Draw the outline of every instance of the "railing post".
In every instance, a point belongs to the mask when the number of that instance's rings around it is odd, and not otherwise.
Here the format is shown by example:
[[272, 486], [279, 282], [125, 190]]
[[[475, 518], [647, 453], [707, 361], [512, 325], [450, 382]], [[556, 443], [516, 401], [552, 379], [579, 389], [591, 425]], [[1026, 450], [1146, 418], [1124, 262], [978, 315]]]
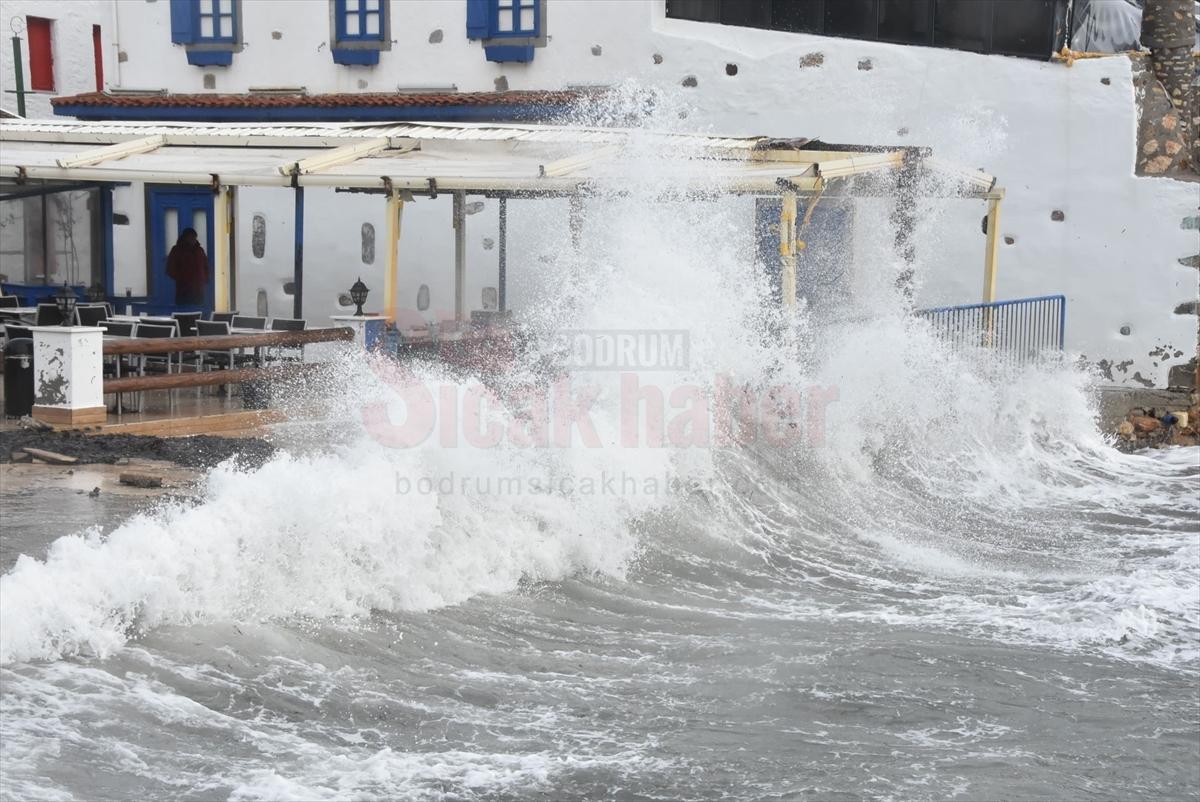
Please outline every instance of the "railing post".
[[106, 422], [107, 413], [103, 398], [102, 353], [104, 328], [99, 327], [31, 326], [34, 343], [34, 402], [32, 417], [45, 423], [74, 425]]

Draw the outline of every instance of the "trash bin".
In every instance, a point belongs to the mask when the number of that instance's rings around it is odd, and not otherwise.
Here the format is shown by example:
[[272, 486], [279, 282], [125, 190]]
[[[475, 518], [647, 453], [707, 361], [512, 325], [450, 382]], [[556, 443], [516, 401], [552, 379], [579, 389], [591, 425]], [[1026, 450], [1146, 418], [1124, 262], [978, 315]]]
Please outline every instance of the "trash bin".
[[29, 338], [16, 338], [9, 341], [4, 348], [4, 395], [5, 399], [4, 408], [5, 415], [11, 417], [19, 417], [31, 414], [34, 400], [33, 340]]

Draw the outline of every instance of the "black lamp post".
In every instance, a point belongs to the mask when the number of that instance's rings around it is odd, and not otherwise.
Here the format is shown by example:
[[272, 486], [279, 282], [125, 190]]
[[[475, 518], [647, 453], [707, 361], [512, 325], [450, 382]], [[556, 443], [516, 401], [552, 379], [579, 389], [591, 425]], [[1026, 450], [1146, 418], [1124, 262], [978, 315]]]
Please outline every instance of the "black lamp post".
[[366, 301], [369, 290], [359, 277], [349, 290], [352, 302], [356, 304], [357, 308], [355, 316], [364, 316], [363, 305]]
[[71, 326], [73, 323], [73, 315], [77, 302], [77, 297], [74, 291], [64, 282], [63, 286], [54, 294], [53, 298], [62, 319], [60, 325], [65, 326]]

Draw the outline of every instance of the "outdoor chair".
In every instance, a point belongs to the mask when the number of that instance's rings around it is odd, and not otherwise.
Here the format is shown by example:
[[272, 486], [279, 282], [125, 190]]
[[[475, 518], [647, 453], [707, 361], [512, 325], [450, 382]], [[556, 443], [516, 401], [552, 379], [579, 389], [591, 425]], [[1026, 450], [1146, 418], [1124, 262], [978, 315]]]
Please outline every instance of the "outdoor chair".
[[20, 338], [32, 339], [32, 332], [28, 327], [19, 325], [7, 324], [5, 327], [5, 342]]
[[[105, 357], [102, 369], [104, 374], [116, 378], [133, 374], [140, 361], [135, 355], [111, 355]], [[128, 338], [133, 337], [136, 323], [123, 323], [114, 321], [104, 320], [98, 324], [105, 329], [105, 337], [121, 337]], [[135, 407], [125, 403], [123, 394], [116, 394], [114, 402], [114, 408], [116, 412], [135, 411]]]
[[0, 295], [0, 309], [11, 308], [16, 308], [20, 306], [20, 298], [15, 295]]
[[208, 319], [211, 322], [220, 322], [231, 323], [234, 317], [240, 314], [236, 311], [230, 312], [211, 312]]
[[177, 321], [180, 336], [196, 336], [196, 323], [201, 320], [202, 312], [175, 312], [170, 316]]
[[106, 308], [101, 304], [91, 304], [89, 305], [80, 305], [75, 308], [75, 314], [76, 322], [81, 326], [97, 326], [108, 319], [108, 313]]
[[52, 303], [38, 303], [37, 308], [35, 326], [54, 326], [63, 324], [63, 317], [56, 304]]
[[[139, 362], [139, 375], [143, 376], [148, 372], [172, 374], [177, 353], [168, 352], [163, 354], [141, 354]], [[175, 338], [177, 330], [175, 326], [144, 323], [138, 323], [135, 330], [137, 338]], [[174, 394], [171, 390], [167, 390], [169, 408], [174, 408]], [[139, 408], [141, 405], [141, 393], [139, 393]]]
[[[266, 361], [304, 361], [304, 345], [297, 346], [276, 346], [268, 350]], [[270, 327], [272, 331], [302, 331], [306, 329], [306, 319], [273, 318]]]
[[246, 316], [234, 315], [231, 321], [231, 328], [240, 328], [265, 330], [267, 326], [267, 317]]
[[[140, 372], [144, 375], [147, 369], [157, 372], [172, 373], [175, 357], [171, 352], [164, 354], [142, 354], [140, 361]], [[176, 336], [176, 328], [172, 326], [143, 323], [138, 323], [135, 331], [138, 338], [171, 338]]]
[[[237, 365], [238, 357], [234, 349], [202, 349], [194, 352], [196, 371], [225, 370], [231, 370]], [[197, 336], [206, 337], [228, 336], [230, 327], [229, 322], [200, 320], [196, 322]], [[225, 392], [225, 385], [219, 385], [218, 392]]]

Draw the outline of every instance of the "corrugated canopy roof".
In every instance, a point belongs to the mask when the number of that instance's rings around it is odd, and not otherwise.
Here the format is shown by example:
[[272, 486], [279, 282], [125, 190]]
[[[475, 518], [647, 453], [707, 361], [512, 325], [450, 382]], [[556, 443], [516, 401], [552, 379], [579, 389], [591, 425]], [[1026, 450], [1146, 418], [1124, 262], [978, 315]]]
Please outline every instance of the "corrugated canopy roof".
[[163, 122], [83, 122], [67, 120], [7, 120], [0, 123], [0, 178], [12, 180], [98, 181], [263, 186], [315, 186], [385, 190], [558, 194], [585, 191], [589, 186], [610, 185], [650, 174], [662, 185], [711, 192], [775, 194], [788, 189], [803, 192], [823, 191], [832, 181], [866, 174], [895, 171], [918, 162], [949, 177], [949, 192], [981, 198], [994, 190], [995, 178], [980, 171], [955, 168], [932, 159], [921, 149], [827, 145], [811, 139], [778, 140], [765, 137], [732, 137], [626, 129], [507, 124], [435, 123], [373, 124], [362, 123], [216, 124], [199, 125]]

